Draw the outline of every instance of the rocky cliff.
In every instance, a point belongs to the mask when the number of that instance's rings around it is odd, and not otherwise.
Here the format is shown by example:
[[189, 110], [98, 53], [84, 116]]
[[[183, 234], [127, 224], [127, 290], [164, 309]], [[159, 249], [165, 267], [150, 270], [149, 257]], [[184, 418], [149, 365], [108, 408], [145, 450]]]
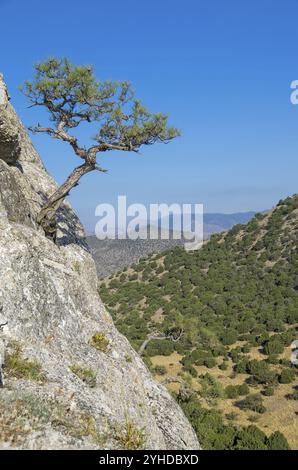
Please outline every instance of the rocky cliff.
[[0, 82], [0, 324], [8, 322], [0, 333], [0, 341], [5, 345], [4, 386], [0, 391], [0, 448], [52, 449], [57, 448], [90, 449], [94, 448], [198, 449], [199, 445], [193, 430], [180, 409], [164, 388], [155, 383], [147, 369], [127, 341], [116, 329], [101, 302], [97, 292], [97, 279], [95, 266], [84, 240], [84, 233], [79, 221], [69, 205], [65, 204], [59, 215], [59, 231], [57, 245], [47, 239], [34, 220], [43, 202], [55, 187], [55, 182], [46, 171], [25, 130], [10, 103], [2, 76]]

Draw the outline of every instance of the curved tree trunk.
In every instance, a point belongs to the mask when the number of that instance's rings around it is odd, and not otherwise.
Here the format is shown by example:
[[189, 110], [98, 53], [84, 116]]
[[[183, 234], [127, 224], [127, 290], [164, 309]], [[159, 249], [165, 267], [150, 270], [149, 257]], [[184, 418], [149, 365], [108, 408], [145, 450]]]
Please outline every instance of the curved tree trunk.
[[183, 330], [180, 330], [177, 335], [174, 335], [170, 333], [166, 334], [162, 333], [155, 333], [149, 334], [145, 340], [143, 342], [138, 351], [139, 356], [143, 356], [145, 350], [147, 346], [151, 340], [158, 340], [156, 339], [162, 340], [167, 339], [175, 342], [179, 341], [182, 336], [183, 336], [184, 332]]
[[143, 356], [145, 350], [149, 342], [151, 341], [152, 337], [147, 338], [145, 341], [144, 341], [139, 349], [138, 354], [141, 356]]
[[84, 164], [74, 169], [67, 179], [53, 194], [42, 208], [37, 218], [37, 222], [41, 225], [47, 237], [56, 240], [57, 226], [56, 217], [56, 213], [59, 208], [62, 204], [65, 198], [68, 196], [71, 189], [78, 185], [80, 179], [84, 175], [96, 169], [95, 163], [91, 163], [86, 161]]
[[140, 347], [138, 351], [138, 354], [141, 356], [143, 356], [145, 350], [150, 341], [152, 340], [161, 339], [159, 340], [168, 339], [166, 335], [160, 334], [151, 334], [153, 335], [149, 335], [144, 341]]

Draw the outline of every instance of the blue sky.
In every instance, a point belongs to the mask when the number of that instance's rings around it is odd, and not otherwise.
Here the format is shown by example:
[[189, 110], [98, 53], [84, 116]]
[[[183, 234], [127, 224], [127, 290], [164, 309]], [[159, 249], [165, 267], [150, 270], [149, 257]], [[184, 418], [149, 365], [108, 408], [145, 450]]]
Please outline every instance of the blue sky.
[[[282, 197], [297, 192], [298, 154], [298, 107], [290, 103], [290, 83], [298, 77], [298, 60], [297, 56], [298, 30], [297, 26], [298, 0], [275, 1], [271, 0], [162, 0], [139, 1], [133, 0], [90, 0], [80, 1], [0, 0], [1, 27], [0, 32], [0, 67], [8, 83], [13, 103], [27, 125], [46, 121], [46, 116], [41, 110], [28, 109], [26, 101], [16, 87], [32, 76], [32, 64], [49, 56], [68, 56], [73, 62], [94, 64], [96, 73], [102, 79], [125, 79], [132, 83], [140, 99], [153, 111], [169, 112], [171, 123], [182, 129], [182, 137], [167, 145], [159, 145], [143, 149], [141, 157], [134, 154], [106, 153], [100, 161], [110, 171], [107, 175], [95, 173], [87, 176], [71, 195], [71, 202], [85, 221], [93, 215], [95, 206], [101, 202], [114, 202], [118, 194], [126, 194], [129, 202], [183, 202], [204, 203], [206, 212], [228, 212], [265, 209], [271, 207]], [[61, 182], [73, 167], [79, 163], [67, 146], [46, 136], [34, 136], [34, 142], [41, 154], [49, 171]]]

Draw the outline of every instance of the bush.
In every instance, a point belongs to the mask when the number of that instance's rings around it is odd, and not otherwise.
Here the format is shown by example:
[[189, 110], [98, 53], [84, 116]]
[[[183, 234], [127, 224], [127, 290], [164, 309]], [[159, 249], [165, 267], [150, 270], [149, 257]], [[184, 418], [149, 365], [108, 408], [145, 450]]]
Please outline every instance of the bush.
[[240, 396], [247, 395], [249, 392], [249, 388], [246, 383], [241, 385], [228, 385], [225, 389], [225, 396], [230, 399], [234, 399]]
[[294, 369], [292, 369], [286, 368], [288, 369], [283, 369], [280, 375], [279, 374], [279, 379], [278, 379], [281, 384], [288, 384], [293, 382], [295, 378], [296, 375]]
[[22, 348], [16, 341], [10, 344], [8, 352], [6, 353], [4, 365], [6, 372], [9, 376], [21, 379], [23, 378], [28, 380], [41, 381], [41, 382], [45, 381], [45, 376], [43, 372], [40, 364], [36, 361], [26, 359], [22, 357]]
[[267, 357], [266, 362], [269, 364], [275, 365], [279, 364], [279, 359], [277, 354], [272, 354]]
[[224, 426], [222, 415], [219, 411], [212, 409], [211, 410], [203, 408], [195, 396], [191, 396], [187, 399], [180, 402], [180, 404], [184, 412], [190, 421], [204, 450], [213, 449], [222, 449], [229, 448], [233, 445], [234, 437], [236, 431], [231, 426]]
[[206, 373], [203, 377], [200, 382], [201, 386], [200, 395], [205, 398], [213, 400], [214, 399], [220, 398], [223, 396], [224, 392], [220, 383], [212, 376], [208, 373]]
[[215, 367], [217, 363], [216, 364], [216, 360], [212, 357], [208, 357], [204, 359], [203, 363], [207, 368], [211, 368]]
[[109, 341], [105, 334], [102, 332], [96, 332], [92, 337], [89, 343], [90, 345], [91, 346], [98, 350], [103, 352], [107, 352], [108, 350], [109, 345]]
[[196, 378], [198, 375], [198, 373], [196, 369], [191, 365], [187, 365], [183, 367], [183, 370], [190, 373], [192, 377]]
[[246, 345], [245, 345], [241, 348], [241, 352], [244, 354], [246, 354], [250, 352], [251, 348], [247, 343]]
[[218, 366], [219, 369], [224, 371], [228, 369], [228, 366], [226, 362], [223, 362], [219, 365]]
[[287, 440], [283, 434], [278, 431], [275, 431], [267, 440], [267, 446], [268, 450], [290, 450], [289, 444], [288, 444]]
[[221, 336], [221, 340], [223, 345], [231, 345], [235, 343], [237, 341], [238, 335], [237, 331], [232, 329], [225, 331], [225, 333]]
[[225, 415], [227, 420], [231, 421], [235, 421], [237, 419], [238, 415], [237, 413], [233, 412], [229, 413], [228, 413]]
[[235, 449], [240, 450], [266, 450], [267, 446], [266, 445], [266, 436], [259, 428], [254, 425], [251, 425], [246, 428], [240, 431], [237, 436]]
[[225, 389], [225, 396], [230, 399], [234, 399], [238, 397], [239, 396], [239, 392], [238, 387], [237, 385], [228, 385]]
[[252, 394], [245, 398], [244, 400], [240, 401], [236, 404], [240, 409], [245, 410], [249, 410], [258, 413], [263, 414], [266, 410], [265, 406], [264, 408], [262, 397], [258, 394]]
[[147, 346], [145, 351], [146, 355], [150, 356], [151, 357], [158, 355], [162, 355], [166, 356], [170, 355], [175, 351], [174, 342], [171, 341], [166, 339], [164, 340], [160, 340], [156, 339], [149, 342]]
[[166, 367], [162, 365], [157, 365], [152, 368], [152, 372], [158, 375], [165, 375], [167, 371]]
[[234, 366], [234, 370], [236, 373], [243, 374], [248, 372], [248, 365], [249, 361], [248, 359], [244, 359], [242, 360]]
[[268, 364], [264, 361], [251, 360], [247, 365], [246, 370], [249, 374], [253, 375], [250, 381], [250, 382], [254, 384], [273, 384], [277, 382], [277, 377], [276, 373], [269, 368]]
[[249, 393], [249, 389], [248, 385], [244, 383], [244, 384], [239, 385], [238, 387], [239, 395], [242, 396], [247, 395]]
[[[229, 425], [224, 425], [223, 418], [221, 412], [213, 409], [206, 409], [201, 406], [196, 395], [192, 394], [188, 394], [183, 397], [180, 394], [179, 403], [192, 425], [204, 450], [212, 449], [213, 450], [250, 450], [287, 449], [289, 448], [286, 440], [281, 433], [274, 433], [268, 438], [256, 425], [251, 425], [243, 429]], [[226, 419], [233, 420], [237, 418], [237, 414], [233, 413], [226, 414]]]
[[274, 336], [274, 337], [265, 343], [263, 349], [264, 354], [269, 355], [267, 356], [274, 354], [282, 354], [284, 350], [284, 345], [281, 340], [277, 337]]
[[274, 387], [270, 386], [268, 387], [267, 387], [262, 391], [264, 392], [262, 392], [264, 396], [273, 396], [274, 394]]

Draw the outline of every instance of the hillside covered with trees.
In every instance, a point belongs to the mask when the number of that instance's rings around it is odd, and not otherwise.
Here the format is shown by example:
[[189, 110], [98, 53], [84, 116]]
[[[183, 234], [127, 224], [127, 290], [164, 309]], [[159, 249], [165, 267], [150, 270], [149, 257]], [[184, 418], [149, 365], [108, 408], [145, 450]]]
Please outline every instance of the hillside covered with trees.
[[112, 315], [117, 327], [129, 340], [136, 350], [141, 350], [147, 364], [158, 380], [164, 383], [175, 396], [192, 423], [204, 449], [284, 449], [298, 447], [297, 436], [298, 392], [297, 367], [291, 363], [291, 344], [297, 337], [298, 307], [298, 194], [279, 202], [275, 209], [265, 214], [257, 214], [247, 225], [237, 225], [229, 232], [213, 235], [200, 251], [188, 253], [181, 247], [141, 259], [138, 264], [100, 282], [100, 295]]

